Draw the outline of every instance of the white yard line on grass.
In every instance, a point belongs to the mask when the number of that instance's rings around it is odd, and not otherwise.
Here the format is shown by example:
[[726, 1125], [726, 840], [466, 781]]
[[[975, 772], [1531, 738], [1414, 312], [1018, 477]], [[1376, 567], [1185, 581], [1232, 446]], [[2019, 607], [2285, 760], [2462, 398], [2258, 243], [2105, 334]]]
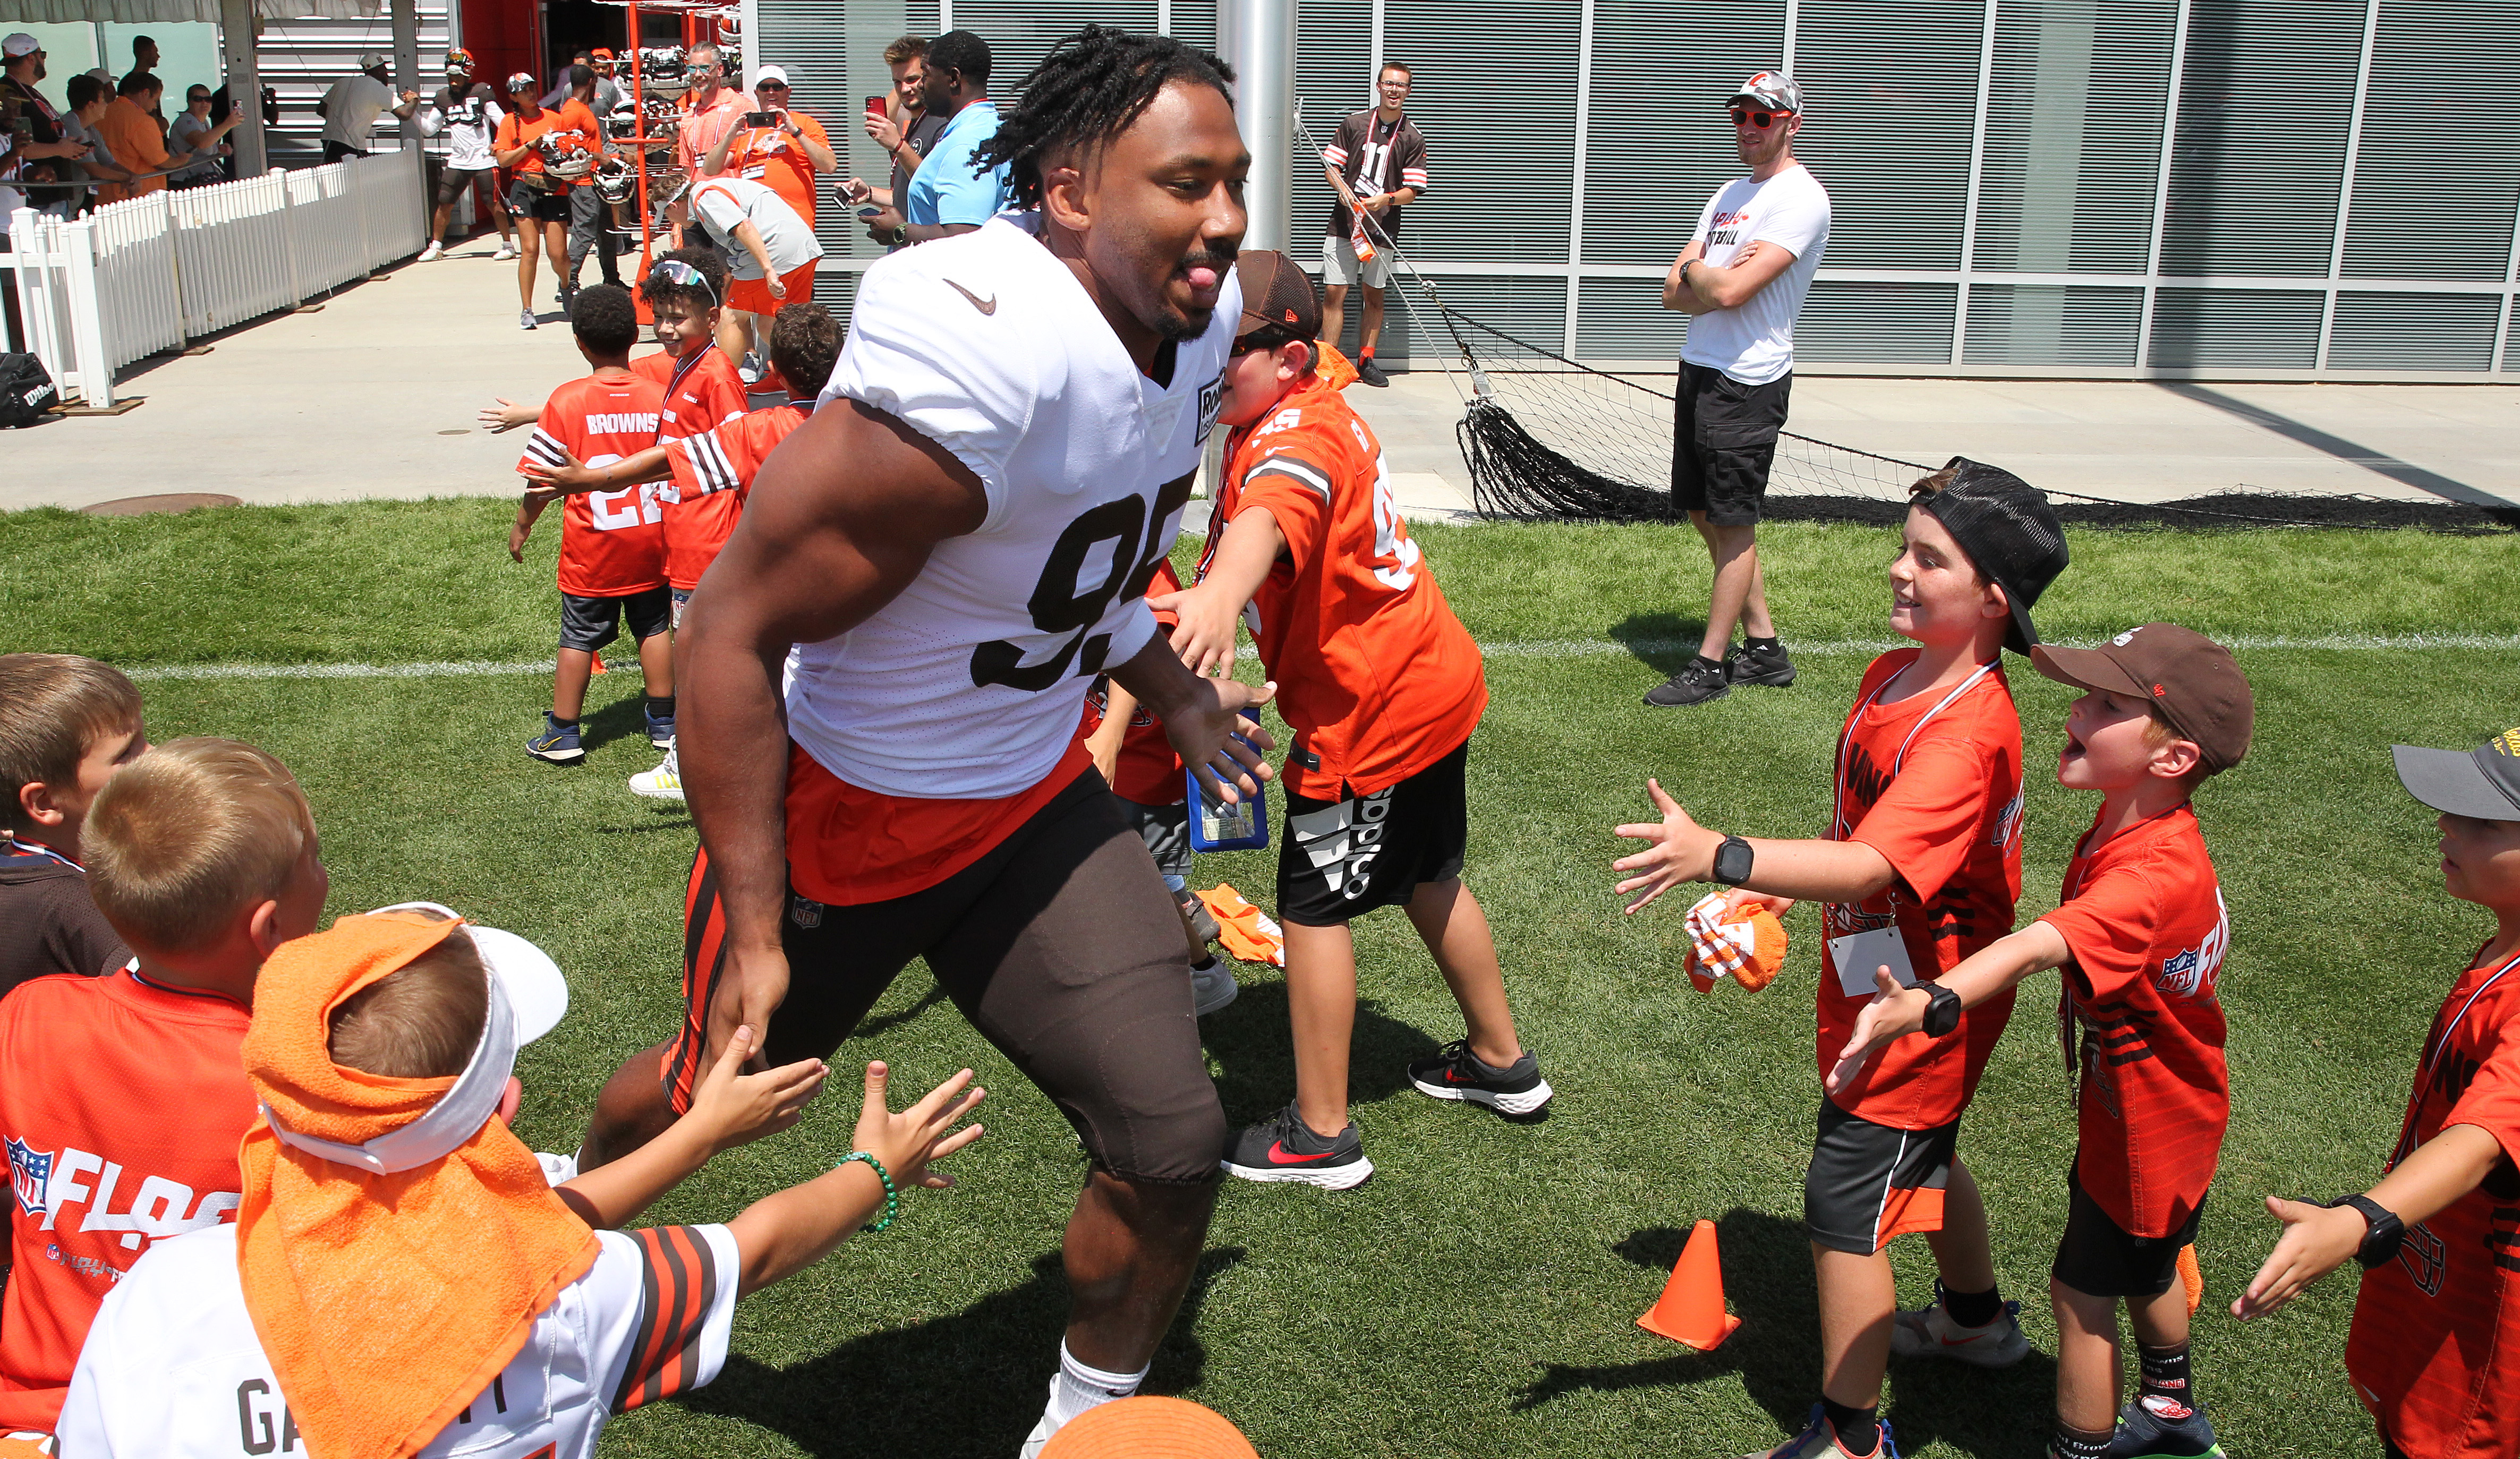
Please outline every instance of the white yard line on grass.
[[[446, 661], [400, 663], [266, 664], [248, 663], [141, 666], [125, 670], [135, 680], [349, 679], [516, 676], [549, 674], [554, 666], [550, 660], [530, 661]], [[2520, 649], [2520, 635], [2346, 635], [2288, 637], [2236, 637], [2222, 641], [2234, 650], [2329, 650]], [[1572, 639], [1481, 643], [1483, 653], [1492, 657], [1558, 658], [1632, 653], [1665, 653], [1696, 648], [1696, 641], [1642, 640], [1633, 642]], [[1787, 641], [1790, 652], [1800, 656], [1873, 654], [1906, 644], [1901, 640]], [[635, 661], [611, 672], [636, 672]]]

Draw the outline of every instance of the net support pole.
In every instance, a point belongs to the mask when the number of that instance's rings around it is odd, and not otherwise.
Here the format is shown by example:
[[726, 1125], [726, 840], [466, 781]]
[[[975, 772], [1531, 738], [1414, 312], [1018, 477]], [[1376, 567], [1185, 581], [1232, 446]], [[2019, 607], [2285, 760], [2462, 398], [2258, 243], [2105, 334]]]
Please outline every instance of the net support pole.
[[256, 22], [252, 0], [222, 0], [220, 11], [221, 43], [225, 54], [225, 80], [231, 105], [240, 111], [244, 118], [230, 135], [238, 178], [259, 177], [268, 169], [256, 45]]
[[1237, 110], [1239, 131], [1254, 159], [1244, 195], [1249, 218], [1244, 247], [1287, 250], [1291, 240], [1291, 168], [1297, 47], [1297, 0], [1218, 0], [1219, 53], [1237, 70]]

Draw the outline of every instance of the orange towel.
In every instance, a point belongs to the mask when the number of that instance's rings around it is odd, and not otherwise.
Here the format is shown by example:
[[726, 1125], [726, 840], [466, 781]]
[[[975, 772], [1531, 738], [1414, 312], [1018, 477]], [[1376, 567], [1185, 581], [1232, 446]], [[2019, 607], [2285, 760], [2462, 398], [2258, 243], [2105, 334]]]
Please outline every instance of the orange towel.
[[418, 1121], [457, 1081], [391, 1079], [339, 1068], [329, 1058], [329, 1014], [349, 996], [435, 947], [456, 925], [387, 913], [339, 917], [330, 930], [283, 945], [261, 969], [243, 1059], [266, 1114], [244, 1137], [238, 1257], [248, 1312], [309, 1452], [335, 1459], [401, 1459], [418, 1451], [478, 1395], [524, 1345], [534, 1317], [595, 1261], [597, 1237], [552, 1194], [535, 1156], [494, 1118], [448, 1154], [402, 1172], [379, 1174], [288, 1145], [271, 1127], [274, 1120], [300, 1135], [356, 1146]]
[[1196, 893], [1218, 922], [1219, 944], [1229, 954], [1241, 961], [1284, 967], [1282, 929], [1274, 920], [1244, 900], [1230, 884], [1220, 884], [1217, 888]]
[[1709, 993], [1718, 979], [1730, 977], [1751, 992], [1765, 988], [1780, 968], [1785, 954], [1786, 935], [1777, 917], [1763, 906], [1747, 906], [1725, 912], [1726, 893], [1717, 892], [1702, 899], [1690, 908], [1684, 921], [1691, 944], [1683, 964], [1696, 992]]

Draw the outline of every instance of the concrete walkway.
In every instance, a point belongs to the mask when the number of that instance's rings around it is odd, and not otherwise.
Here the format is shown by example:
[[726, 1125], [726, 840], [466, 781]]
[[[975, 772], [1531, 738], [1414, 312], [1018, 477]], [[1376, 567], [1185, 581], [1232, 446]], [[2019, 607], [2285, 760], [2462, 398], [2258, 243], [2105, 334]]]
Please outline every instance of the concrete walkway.
[[[514, 265], [491, 260], [494, 239], [344, 289], [318, 312], [278, 316], [215, 339], [208, 354], [157, 360], [119, 387], [146, 402], [122, 417], [64, 419], [0, 438], [0, 508], [71, 506], [157, 492], [219, 492], [256, 503], [515, 493], [521, 432], [494, 436], [475, 427], [474, 412], [496, 395], [530, 402], [584, 370], [543, 276], [536, 287], [542, 328], [518, 331]], [[2102, 497], [2154, 501], [2236, 489], [2520, 502], [2520, 387], [2216, 384], [1805, 377], [1797, 379], [1790, 427], [1801, 434], [1925, 464], [1959, 453], [2002, 464], [2039, 484]], [[1464, 379], [1428, 369], [1347, 393], [1383, 440], [1404, 505], [1415, 514], [1447, 514], [1469, 507], [1467, 472], [1453, 437]]]

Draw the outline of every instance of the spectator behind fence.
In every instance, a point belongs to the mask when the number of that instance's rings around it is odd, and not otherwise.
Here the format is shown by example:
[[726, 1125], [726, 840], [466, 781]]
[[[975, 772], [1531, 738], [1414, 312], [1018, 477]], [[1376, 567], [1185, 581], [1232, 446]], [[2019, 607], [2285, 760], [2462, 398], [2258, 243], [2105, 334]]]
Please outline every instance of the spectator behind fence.
[[132, 179], [125, 183], [111, 183], [97, 189], [97, 202], [102, 205], [162, 191], [167, 184], [163, 174], [171, 160], [160, 130], [152, 113], [161, 88], [155, 76], [136, 74], [124, 77], [113, 100], [94, 125], [99, 141]]
[[[163, 80], [155, 76], [160, 61], [159, 49], [152, 36], [138, 35], [132, 41], [133, 66], [125, 75], [143, 75], [158, 80], [162, 97]], [[163, 128], [167, 122], [160, 108], [153, 107], [152, 113]]]
[[225, 118], [212, 120], [213, 92], [207, 87], [197, 83], [188, 89], [185, 110], [178, 113], [169, 126], [170, 149], [179, 163], [188, 157], [194, 160], [167, 179], [173, 188], [189, 188], [216, 183], [224, 178], [218, 158], [228, 151], [223, 138], [243, 119], [233, 109]]
[[1009, 163], [1001, 162], [983, 172], [973, 164], [976, 151], [1000, 130], [1000, 114], [986, 93], [991, 61], [988, 45], [972, 32], [957, 29], [935, 39], [924, 58], [924, 93], [927, 109], [950, 119], [932, 150], [909, 183], [902, 242], [922, 243], [976, 230], [1006, 205], [1010, 184]]
[[[97, 128], [114, 97], [112, 87], [91, 74], [81, 73], [70, 78], [66, 89], [70, 109], [60, 115], [60, 130], [65, 140], [85, 145], [89, 150], [73, 161], [66, 156], [54, 163], [65, 181], [95, 181], [103, 183], [127, 183], [132, 175], [118, 164], [110, 148], [101, 141]], [[52, 190], [53, 198], [36, 197], [36, 203], [66, 219], [93, 208], [94, 199], [86, 189]]]
[[1426, 190], [1428, 179], [1424, 139], [1402, 111], [1413, 84], [1409, 66], [1388, 61], [1377, 75], [1378, 106], [1352, 113], [1343, 120], [1322, 156], [1335, 195], [1324, 236], [1323, 341], [1336, 347], [1343, 330], [1345, 298], [1350, 285], [1363, 285], [1357, 364], [1360, 380], [1372, 387], [1389, 385], [1374, 358], [1384, 315], [1384, 295], [1391, 264], [1386, 250], [1398, 241], [1403, 207]]
[[923, 39], [906, 34], [892, 42], [883, 53], [893, 77], [894, 87], [883, 111], [869, 111], [863, 124], [870, 138], [884, 148], [892, 162], [888, 188], [877, 189], [854, 176], [840, 185], [842, 199], [854, 203], [871, 203], [877, 210], [867, 219], [870, 239], [897, 248], [906, 244], [905, 212], [909, 183], [949, 123], [946, 113], [926, 109], [924, 66], [927, 44]]
[[[36, 89], [36, 84], [46, 76], [46, 53], [32, 33], [14, 32], [0, 40], [0, 61], [5, 61], [5, 80], [0, 80], [0, 209], [12, 212], [27, 203], [23, 195], [13, 185], [27, 164], [48, 159], [78, 159], [85, 152], [84, 144], [65, 140], [61, 127], [63, 116]], [[16, 316], [16, 290], [4, 289], [12, 321]]]
[[359, 58], [359, 72], [337, 81], [317, 103], [317, 113], [326, 119], [323, 135], [324, 161], [329, 164], [350, 156], [368, 156], [372, 132], [382, 114], [389, 110], [396, 118], [412, 117], [421, 99], [417, 91], [405, 90], [397, 96], [388, 83], [385, 58], [370, 51]]
[[128, 959], [129, 952], [93, 902], [88, 888], [82, 838], [88, 811], [111, 777], [148, 749], [139, 691], [121, 672], [95, 660], [64, 654], [11, 653], [0, 658], [0, 995], [33, 978], [58, 973], [96, 975]]

